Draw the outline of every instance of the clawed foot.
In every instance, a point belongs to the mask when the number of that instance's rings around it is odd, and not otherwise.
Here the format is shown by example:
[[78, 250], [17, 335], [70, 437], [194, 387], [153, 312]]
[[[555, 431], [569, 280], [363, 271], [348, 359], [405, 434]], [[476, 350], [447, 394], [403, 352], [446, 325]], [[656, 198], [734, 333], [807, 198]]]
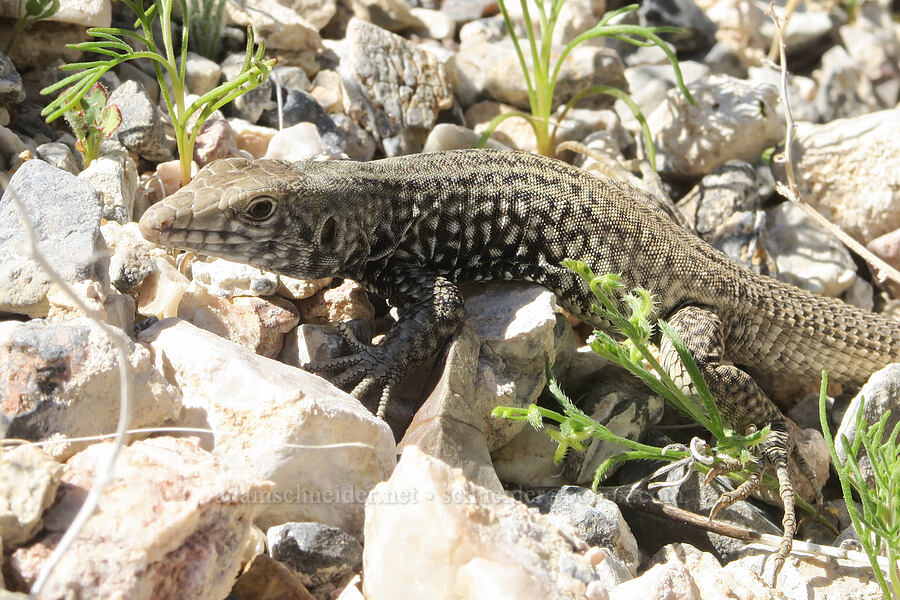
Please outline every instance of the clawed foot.
[[375, 416], [383, 420], [392, 389], [396, 382], [395, 369], [391, 368], [392, 360], [385, 348], [360, 342], [345, 323], [339, 323], [336, 327], [346, 344], [350, 347], [352, 354], [319, 362], [312, 362], [301, 365], [302, 369], [318, 374], [338, 373], [328, 378], [334, 385], [346, 391], [360, 401], [373, 390], [380, 388], [379, 405]]

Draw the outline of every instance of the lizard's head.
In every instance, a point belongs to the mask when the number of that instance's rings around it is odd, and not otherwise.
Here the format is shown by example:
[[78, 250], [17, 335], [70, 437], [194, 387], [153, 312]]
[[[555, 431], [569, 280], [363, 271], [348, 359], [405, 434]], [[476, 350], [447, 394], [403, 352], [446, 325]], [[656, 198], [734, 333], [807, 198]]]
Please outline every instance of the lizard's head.
[[[341, 231], [342, 216], [337, 201], [317, 181], [317, 177], [294, 164], [282, 161], [229, 158], [213, 162], [204, 167], [188, 185], [148, 209], [139, 221], [140, 230], [146, 239], [164, 245], [259, 266], [274, 271], [302, 278], [316, 278], [339, 274], [351, 249], [344, 247], [347, 242]], [[310, 163], [310, 171], [315, 171], [314, 165], [322, 163]]]

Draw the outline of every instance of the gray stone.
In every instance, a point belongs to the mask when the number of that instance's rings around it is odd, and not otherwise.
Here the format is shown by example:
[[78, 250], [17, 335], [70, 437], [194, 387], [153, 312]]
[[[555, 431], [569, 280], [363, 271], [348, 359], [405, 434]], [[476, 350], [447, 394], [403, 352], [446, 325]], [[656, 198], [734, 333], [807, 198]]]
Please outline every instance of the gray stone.
[[15, 103], [24, 102], [26, 95], [22, 84], [22, 80], [13, 63], [7, 55], [0, 51], [0, 103]]
[[167, 140], [163, 116], [159, 108], [153, 104], [144, 90], [143, 85], [136, 81], [127, 81], [111, 93], [108, 103], [118, 105], [122, 114], [122, 122], [117, 132], [118, 139], [127, 148], [137, 153], [145, 159], [156, 162], [172, 159], [174, 155], [174, 141]]
[[137, 189], [137, 166], [124, 150], [105, 154], [96, 159], [83, 171], [78, 175], [79, 179], [89, 182], [99, 193], [103, 206], [103, 218], [123, 224], [130, 222], [133, 217], [134, 201]]
[[[664, 406], [662, 399], [657, 396], [644, 384], [617, 367], [611, 366], [601, 369], [586, 381], [580, 383], [580, 388], [588, 390], [576, 400], [579, 407], [593, 419], [623, 437], [633, 440], [639, 440], [645, 432], [661, 420]], [[582, 484], [592, 482], [597, 469], [604, 460], [623, 451], [618, 444], [597, 439], [591, 439], [584, 453], [568, 453], [565, 462], [566, 473], [575, 481]], [[609, 470], [607, 476], [615, 471]]]
[[784, 202], [770, 210], [769, 248], [775, 259], [779, 279], [821, 295], [837, 297], [852, 285], [857, 277], [855, 262], [847, 249], [837, 237], [817, 224], [799, 207], [790, 202]]
[[77, 175], [80, 171], [79, 162], [68, 145], [58, 142], [51, 142], [39, 145], [37, 148], [37, 155], [40, 159], [61, 170]]
[[[365, 162], [371, 159], [374, 155], [377, 148], [373, 136], [356, 122], [343, 113], [336, 113], [331, 115], [332, 120], [338, 128], [343, 134], [346, 142], [344, 151], [350, 160]], [[439, 123], [435, 128], [440, 127]]]
[[68, 282], [91, 279], [106, 285], [107, 260], [105, 256], [106, 246], [100, 233], [101, 204], [97, 194], [91, 185], [40, 160], [31, 160], [24, 163], [11, 179], [9, 187], [0, 200], [0, 311], [37, 316], [45, 316], [49, 307], [46, 296], [52, 282], [36, 262], [30, 258], [24, 231], [17, 208], [11, 197], [13, 193], [17, 195], [36, 233], [38, 250], [61, 277]]
[[193, 52], [188, 52], [185, 68], [185, 81], [188, 92], [201, 96], [215, 88], [218, 84], [222, 76], [222, 70], [219, 64], [205, 57]]
[[337, 528], [314, 522], [294, 522], [269, 528], [266, 533], [270, 556], [292, 568], [306, 587], [313, 588], [326, 584], [353, 572], [359, 571], [362, 565], [362, 546], [355, 538]]
[[716, 40], [715, 36], [717, 27], [692, 0], [647, 0], [641, 4], [638, 13], [641, 25], [645, 27], [672, 26], [681, 28], [683, 32], [662, 34], [662, 38], [673, 45], [681, 52], [692, 52], [704, 50], [712, 46]]
[[149, 276], [158, 270], [156, 260], [152, 252], [156, 250], [156, 246], [145, 240], [141, 235], [137, 227], [137, 223], [129, 223], [124, 226], [115, 221], [110, 221], [101, 226], [101, 231], [108, 245], [113, 251], [109, 264], [109, 277], [112, 284], [120, 293], [127, 294], [133, 290]]
[[559, 489], [534, 498], [528, 505], [536, 508], [555, 522], [564, 523], [573, 528], [580, 538], [592, 546], [599, 546], [609, 549], [628, 569], [633, 577], [641, 563], [641, 554], [635, 539], [616, 504], [590, 489], [574, 486], [564, 486]]
[[341, 51], [340, 73], [343, 78], [348, 96], [349, 107], [347, 114], [371, 132], [385, 155], [392, 156], [420, 151], [429, 132], [435, 123], [439, 112], [453, 105], [453, 90], [444, 65], [431, 53], [371, 24], [355, 18], [349, 22]]
[[769, 241], [766, 226], [766, 213], [761, 210], [762, 204], [759, 192], [759, 182], [754, 167], [742, 161], [729, 161], [705, 177], [679, 201], [678, 208], [703, 239], [743, 266], [758, 273], [773, 276], [777, 271], [776, 263], [769, 253], [768, 248]]
[[309, 92], [303, 90], [283, 87], [278, 93], [282, 93], [282, 102], [281, 109], [265, 110], [258, 121], [260, 125], [267, 126], [281, 130], [303, 122], [309, 122], [315, 126], [325, 146], [337, 146], [333, 150], [343, 151], [347, 143], [343, 133], [337, 126], [325, 110]]
[[862, 88], [866, 102], [870, 105], [880, 108], [894, 107], [900, 97], [900, 37], [893, 22], [891, 13], [887, 6], [876, 3], [866, 3], [857, 8], [857, 17], [853, 23], [842, 26], [839, 30], [839, 35], [844, 47], [856, 63], [861, 74], [865, 77], [867, 85]]

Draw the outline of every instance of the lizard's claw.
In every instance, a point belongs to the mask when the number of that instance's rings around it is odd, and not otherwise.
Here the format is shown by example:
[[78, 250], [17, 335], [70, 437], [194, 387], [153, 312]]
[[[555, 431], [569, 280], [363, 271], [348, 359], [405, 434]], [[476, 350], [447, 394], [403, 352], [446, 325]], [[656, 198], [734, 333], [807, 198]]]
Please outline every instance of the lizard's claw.
[[338, 329], [354, 353], [349, 355], [314, 363], [307, 363], [300, 366], [305, 370], [319, 374], [324, 373], [338, 373], [328, 378], [334, 385], [346, 391], [361, 401], [373, 390], [380, 388], [378, 409], [376, 416], [383, 419], [390, 396], [391, 389], [396, 382], [396, 376], [390, 366], [391, 360], [384, 348], [363, 344], [356, 339], [347, 327], [341, 325]]

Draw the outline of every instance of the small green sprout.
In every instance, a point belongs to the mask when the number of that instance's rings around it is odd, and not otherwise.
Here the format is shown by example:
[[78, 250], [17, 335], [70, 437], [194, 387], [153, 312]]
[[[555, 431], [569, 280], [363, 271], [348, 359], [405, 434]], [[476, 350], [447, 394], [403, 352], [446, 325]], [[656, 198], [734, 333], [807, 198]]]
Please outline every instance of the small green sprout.
[[98, 82], [91, 87], [76, 104], [65, 113], [65, 119], [73, 130], [78, 142], [77, 149], [83, 154], [85, 167], [89, 166], [99, 155], [100, 145], [102, 139], [110, 137], [118, 128], [122, 121], [121, 111], [117, 105], [107, 105], [109, 94], [104, 86]]

